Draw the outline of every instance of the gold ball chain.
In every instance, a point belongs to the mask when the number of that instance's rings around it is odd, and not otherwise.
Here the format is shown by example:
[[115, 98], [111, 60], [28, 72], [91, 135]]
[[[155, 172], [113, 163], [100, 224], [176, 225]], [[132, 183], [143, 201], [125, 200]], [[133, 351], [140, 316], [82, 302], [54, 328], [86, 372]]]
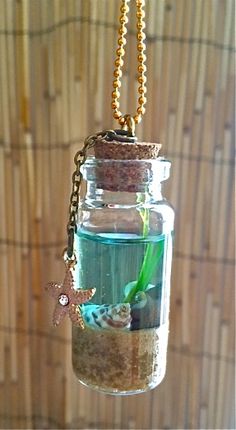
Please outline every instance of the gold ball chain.
[[145, 13], [143, 9], [146, 0], [136, 0], [136, 4], [137, 12], [136, 10], [137, 24], [137, 49], [138, 53], [137, 57], [138, 63], [138, 81], [140, 85], [138, 89], [139, 94], [137, 112], [133, 117], [130, 115], [123, 115], [119, 109], [120, 105], [119, 101], [120, 95], [119, 89], [121, 88], [122, 69], [124, 64], [123, 58], [125, 54], [124, 46], [126, 45], [126, 40], [125, 36], [127, 32], [128, 15], [129, 9], [128, 2], [131, 0], [122, 0], [120, 11], [121, 11], [118, 44], [118, 48], [116, 51], [117, 56], [115, 62], [114, 78], [113, 83], [112, 101], [113, 117], [118, 120], [119, 123], [122, 127], [127, 126], [128, 128], [132, 128], [131, 124], [136, 124], [140, 122], [145, 111], [145, 106], [147, 99], [145, 95], [147, 91], [146, 84], [147, 79], [145, 75], [146, 69], [145, 60], [146, 62], [146, 56], [144, 52], [146, 49], [145, 41], [146, 36], [144, 32], [145, 25], [144, 21]]

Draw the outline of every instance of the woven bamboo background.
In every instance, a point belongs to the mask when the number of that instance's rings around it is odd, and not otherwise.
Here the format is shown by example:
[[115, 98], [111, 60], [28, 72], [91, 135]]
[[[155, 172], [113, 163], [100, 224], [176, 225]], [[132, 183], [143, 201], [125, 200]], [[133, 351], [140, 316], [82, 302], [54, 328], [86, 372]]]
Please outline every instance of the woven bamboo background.
[[[148, 73], [148, 98], [147, 113], [138, 131], [139, 138], [149, 141], [161, 140], [164, 154], [173, 161], [172, 176], [164, 191], [176, 209], [176, 230], [171, 303], [171, 320], [167, 375], [160, 387], [149, 393], [128, 398], [115, 398], [96, 393], [78, 384], [72, 372], [71, 364], [70, 323], [65, 322], [56, 330], [51, 325], [52, 302], [42, 290], [47, 280], [60, 279], [64, 269], [60, 256], [66, 241], [65, 231], [74, 154], [86, 135], [113, 125], [110, 104], [110, 98], [119, 6], [119, 0], [0, 0], [0, 273], [1, 295], [0, 330], [0, 428], [41, 428], [193, 429], [235, 429], [234, 412], [234, 234], [233, 161], [234, 139], [234, 0], [146, 0]], [[136, 3], [132, 0], [128, 53], [122, 91], [122, 111], [134, 112], [136, 101], [136, 68], [134, 8]]]

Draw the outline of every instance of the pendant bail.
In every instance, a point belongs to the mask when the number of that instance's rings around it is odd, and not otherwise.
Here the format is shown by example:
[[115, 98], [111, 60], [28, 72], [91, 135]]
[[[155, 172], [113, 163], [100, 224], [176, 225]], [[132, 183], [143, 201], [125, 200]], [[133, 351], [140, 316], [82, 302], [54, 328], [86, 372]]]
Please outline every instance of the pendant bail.
[[68, 238], [68, 246], [63, 250], [63, 254], [62, 254], [64, 262], [65, 262], [66, 266], [72, 268], [76, 265], [77, 261], [76, 256], [74, 250], [73, 244], [74, 240], [74, 231], [73, 234], [70, 235], [69, 233]]
[[125, 114], [123, 117], [124, 121], [124, 126], [123, 124], [122, 129], [127, 130], [131, 136], [135, 136], [135, 121], [133, 117], [129, 114]]

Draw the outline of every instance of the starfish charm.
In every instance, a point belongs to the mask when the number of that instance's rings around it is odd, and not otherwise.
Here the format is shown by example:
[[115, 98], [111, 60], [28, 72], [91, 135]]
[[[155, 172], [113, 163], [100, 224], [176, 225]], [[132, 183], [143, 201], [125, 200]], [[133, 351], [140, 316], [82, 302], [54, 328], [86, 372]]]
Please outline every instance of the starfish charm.
[[74, 289], [74, 281], [70, 267], [67, 267], [65, 277], [62, 285], [55, 282], [51, 282], [47, 284], [46, 289], [57, 301], [53, 315], [53, 324], [57, 326], [68, 313], [73, 324], [79, 325], [82, 328], [84, 328], [84, 323], [82, 315], [80, 309], [79, 305], [84, 303], [88, 301], [92, 298], [95, 293], [96, 289], [94, 288], [89, 289], [85, 290], [81, 289], [78, 290]]

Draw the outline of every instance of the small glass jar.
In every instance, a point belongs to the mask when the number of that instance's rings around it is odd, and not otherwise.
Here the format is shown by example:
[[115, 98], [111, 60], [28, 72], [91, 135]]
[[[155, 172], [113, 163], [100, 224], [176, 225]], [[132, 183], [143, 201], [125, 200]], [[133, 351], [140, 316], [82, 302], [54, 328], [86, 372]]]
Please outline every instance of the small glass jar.
[[161, 195], [161, 183], [169, 177], [170, 162], [160, 157], [154, 160], [99, 160], [89, 156], [82, 169], [83, 176], [87, 183], [87, 192], [79, 207], [77, 232], [75, 238], [75, 251], [78, 263], [75, 267], [75, 283], [78, 289], [96, 288], [96, 292], [91, 301], [81, 306], [85, 329], [73, 326], [72, 348], [73, 365], [74, 371], [80, 381], [87, 386], [111, 394], [134, 394], [152, 389], [159, 384], [165, 375], [168, 334], [170, 283], [174, 218], [174, 212], [171, 206]]

